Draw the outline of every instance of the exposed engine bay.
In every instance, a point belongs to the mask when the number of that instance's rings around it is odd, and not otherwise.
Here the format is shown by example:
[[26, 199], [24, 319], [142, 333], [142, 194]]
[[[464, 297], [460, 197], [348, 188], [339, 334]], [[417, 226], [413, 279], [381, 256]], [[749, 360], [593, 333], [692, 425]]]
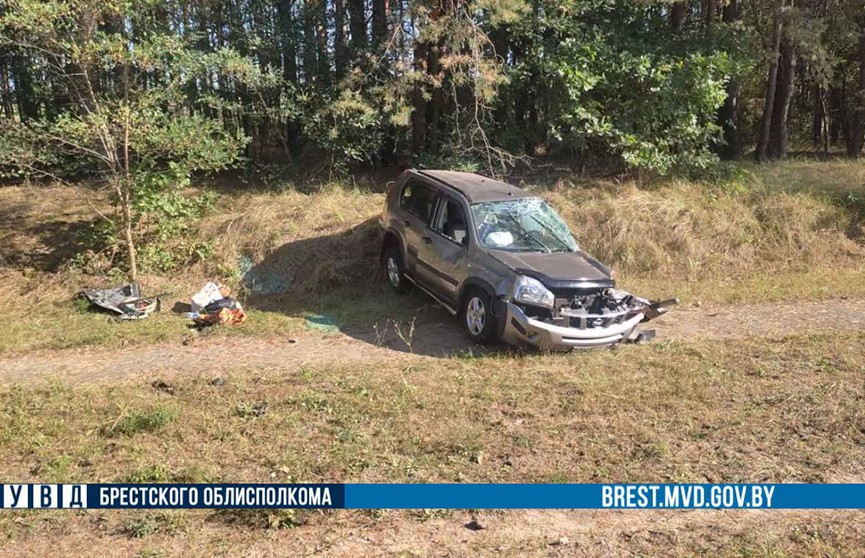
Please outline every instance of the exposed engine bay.
[[679, 301], [675, 298], [662, 301], [651, 301], [615, 288], [588, 290], [576, 290], [568, 292], [556, 292], [555, 304], [552, 310], [524, 307], [526, 314], [535, 319], [558, 326], [582, 329], [606, 328], [626, 321], [639, 314], [643, 314], [642, 322], [646, 322], [665, 313]]

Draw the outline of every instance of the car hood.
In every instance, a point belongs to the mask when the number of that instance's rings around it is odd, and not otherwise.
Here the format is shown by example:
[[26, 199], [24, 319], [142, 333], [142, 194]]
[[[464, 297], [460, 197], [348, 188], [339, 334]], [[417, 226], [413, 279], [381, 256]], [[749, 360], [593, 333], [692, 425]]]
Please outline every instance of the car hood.
[[490, 255], [518, 273], [539, 279], [549, 288], [586, 288], [599, 287], [603, 288], [616, 286], [610, 269], [599, 261], [582, 251], [545, 253], [541, 252], [513, 252], [501, 250], [489, 250]]

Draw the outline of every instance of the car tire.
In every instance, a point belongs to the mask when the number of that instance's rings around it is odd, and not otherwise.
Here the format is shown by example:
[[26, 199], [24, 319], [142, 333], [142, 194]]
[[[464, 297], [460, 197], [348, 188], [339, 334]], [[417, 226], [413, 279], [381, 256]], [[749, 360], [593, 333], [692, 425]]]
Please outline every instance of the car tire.
[[471, 288], [463, 298], [459, 314], [464, 329], [469, 339], [478, 344], [485, 344], [496, 340], [497, 321], [492, 312], [492, 299], [486, 291], [480, 288]]
[[398, 246], [391, 246], [385, 250], [382, 262], [383, 271], [385, 280], [392, 290], [396, 292], [406, 292], [408, 281], [405, 276], [405, 270], [401, 251]]

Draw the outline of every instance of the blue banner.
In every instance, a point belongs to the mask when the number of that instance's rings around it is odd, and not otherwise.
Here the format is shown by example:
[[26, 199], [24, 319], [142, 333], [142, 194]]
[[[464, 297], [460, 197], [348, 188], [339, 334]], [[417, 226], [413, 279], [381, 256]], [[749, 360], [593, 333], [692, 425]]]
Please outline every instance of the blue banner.
[[44, 508], [119, 509], [235, 509], [264, 508], [321, 509], [710, 509], [865, 509], [865, 484], [3, 484], [0, 493], [0, 508], [38, 509]]

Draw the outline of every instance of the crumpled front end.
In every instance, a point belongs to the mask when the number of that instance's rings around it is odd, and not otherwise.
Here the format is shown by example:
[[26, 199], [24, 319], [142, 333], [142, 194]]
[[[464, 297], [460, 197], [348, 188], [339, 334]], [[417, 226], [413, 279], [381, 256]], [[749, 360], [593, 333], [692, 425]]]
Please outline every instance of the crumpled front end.
[[585, 291], [557, 292], [553, 309], [517, 303], [511, 300], [504, 300], [501, 338], [512, 345], [530, 345], [542, 350], [562, 351], [580, 348], [591, 348], [609, 346], [625, 341], [638, 341], [642, 334], [636, 330], [638, 325], [666, 313], [674, 305], [678, 303], [677, 299], [653, 302], [614, 288]]

